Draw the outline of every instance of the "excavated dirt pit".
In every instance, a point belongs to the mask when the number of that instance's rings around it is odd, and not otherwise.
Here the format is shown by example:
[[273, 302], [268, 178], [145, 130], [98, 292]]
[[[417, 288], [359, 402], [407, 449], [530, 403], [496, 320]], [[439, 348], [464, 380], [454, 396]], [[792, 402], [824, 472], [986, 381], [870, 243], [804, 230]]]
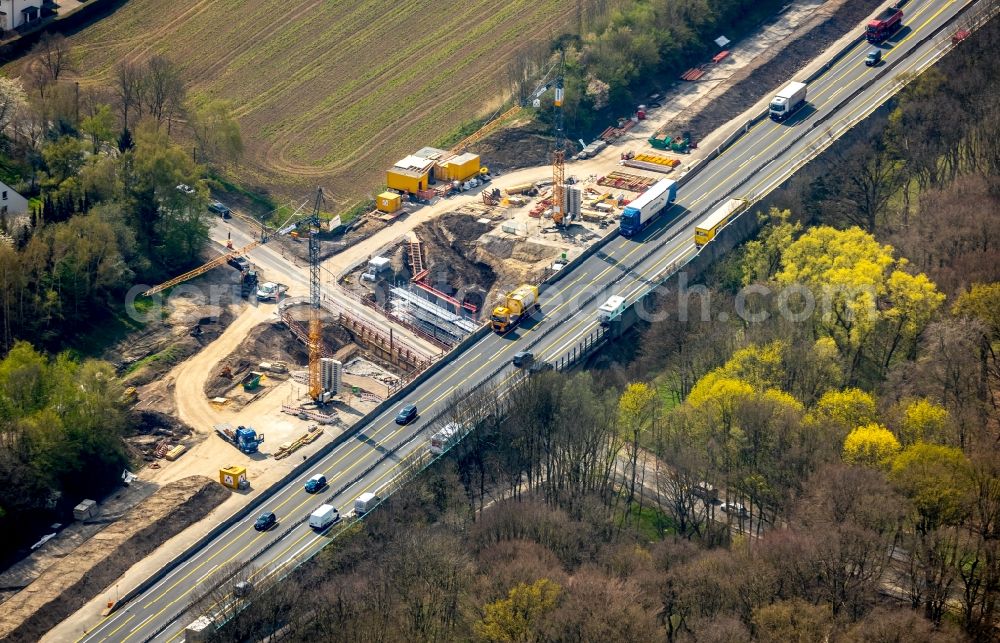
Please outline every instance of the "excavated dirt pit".
[[[240, 382], [247, 373], [257, 369], [261, 362], [285, 361], [290, 371], [308, 367], [308, 348], [282, 323], [263, 323], [254, 328], [235, 351], [217, 365], [215, 374], [206, 381], [205, 393], [209, 398], [220, 397], [242, 397], [243, 392]], [[333, 354], [353, 343], [350, 334], [340, 326], [328, 323], [323, 325], [323, 342]], [[277, 383], [288, 379], [288, 373], [267, 373], [267, 380]], [[266, 380], [260, 389], [270, 388]]]
[[[486, 218], [479, 214], [450, 212], [415, 228], [407, 240], [414, 236], [420, 240], [423, 250], [423, 265], [429, 271], [424, 281], [439, 291], [474, 305], [480, 313], [501, 294], [521, 283], [541, 281], [546, 270], [564, 252], [573, 252], [574, 245], [565, 241], [506, 233], [500, 229], [505, 220], [513, 220], [514, 211], [506, 211], [501, 215], [506, 219]], [[381, 303], [393, 285], [408, 284], [413, 276], [409, 243], [403, 240], [389, 255], [391, 268], [377, 285], [361, 280], [361, 274], [367, 270], [366, 264], [359, 267], [341, 285], [366, 297], [376, 297]], [[593, 232], [585, 235], [593, 238]]]
[[485, 294], [491, 289], [497, 277], [494, 267], [480, 256], [478, 249], [478, 238], [493, 229], [493, 224], [480, 222], [480, 217], [465, 214], [447, 213], [440, 217], [417, 227], [414, 232], [423, 244], [424, 252], [424, 265], [428, 270], [427, 283], [448, 295], [463, 293], [465, 301], [481, 308]]
[[[288, 380], [294, 372], [301, 372], [308, 367], [308, 348], [281, 322], [261, 324], [253, 328], [237, 349], [219, 363], [212, 377], [206, 380], [204, 391], [208, 398], [227, 398], [227, 408], [239, 409], [267, 394]], [[398, 378], [398, 369], [371, 353], [356, 342], [350, 332], [338, 324], [325, 322], [323, 326], [323, 342], [334, 358], [346, 363], [357, 355], [385, 370], [394, 378]], [[243, 378], [252, 371], [258, 370], [262, 362], [285, 362], [288, 372], [265, 372], [259, 388], [251, 391], [244, 391], [241, 385]], [[381, 385], [363, 388], [378, 393], [385, 393]], [[308, 326], [307, 312], [303, 312], [303, 318], [297, 319], [304, 328]]]

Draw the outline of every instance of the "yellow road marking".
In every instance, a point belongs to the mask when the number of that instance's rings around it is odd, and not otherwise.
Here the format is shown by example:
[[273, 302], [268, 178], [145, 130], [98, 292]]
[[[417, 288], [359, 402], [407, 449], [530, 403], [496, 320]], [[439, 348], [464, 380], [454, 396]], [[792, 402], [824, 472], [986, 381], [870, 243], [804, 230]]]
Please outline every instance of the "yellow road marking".
[[107, 637], [111, 637], [125, 626], [128, 622], [132, 620], [136, 615], [132, 614], [120, 625], [108, 634], [107, 633]]

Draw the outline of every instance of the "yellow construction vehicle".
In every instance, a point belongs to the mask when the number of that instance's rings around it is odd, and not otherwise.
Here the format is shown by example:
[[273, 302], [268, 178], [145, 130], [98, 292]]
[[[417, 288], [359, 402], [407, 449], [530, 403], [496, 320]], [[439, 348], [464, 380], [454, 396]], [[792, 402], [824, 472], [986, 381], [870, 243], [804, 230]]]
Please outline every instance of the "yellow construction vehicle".
[[491, 326], [494, 331], [502, 334], [511, 329], [538, 308], [539, 293], [536, 286], [524, 284], [506, 295], [504, 302], [493, 309], [491, 317]]

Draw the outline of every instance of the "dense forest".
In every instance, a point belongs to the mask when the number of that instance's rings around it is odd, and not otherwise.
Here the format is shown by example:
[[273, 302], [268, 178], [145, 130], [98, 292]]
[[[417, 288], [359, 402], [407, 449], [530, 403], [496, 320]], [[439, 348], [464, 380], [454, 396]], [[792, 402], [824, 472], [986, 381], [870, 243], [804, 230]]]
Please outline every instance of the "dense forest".
[[[70, 350], [79, 340], [125, 317], [125, 295], [134, 283], [152, 282], [197, 263], [208, 235], [206, 172], [236, 158], [241, 147], [239, 133], [224, 103], [190, 104], [171, 62], [156, 56], [142, 64], [122, 63], [111, 87], [81, 86], [70, 78], [74, 56], [63, 37], [45, 35], [24, 62], [22, 78], [0, 77], [0, 180], [30, 200], [28, 212], [0, 214], [0, 356], [0, 496], [0, 556], [5, 556], [37, 534], [36, 528], [57, 522], [83, 497], [99, 497], [117, 483], [127, 458], [121, 433], [126, 429], [125, 402], [115, 371], [109, 364], [81, 358]], [[179, 191], [179, 184], [191, 185], [193, 193]]]
[[997, 407], [1000, 335], [1000, 157], [997, 139], [1000, 111], [991, 86], [1000, 66], [993, 55], [1000, 29], [994, 20], [907, 89], [868, 124], [819, 159], [770, 199], [761, 233], [715, 267], [688, 302], [665, 292], [658, 301], [665, 318], [594, 359], [588, 372], [534, 375], [504, 398], [483, 392], [456, 403], [456, 417], [472, 418], [477, 430], [286, 582], [261, 591], [248, 611], [230, 604], [233, 618], [219, 640], [243, 640], [280, 629], [287, 640], [670, 641], [995, 641], [1000, 579], [1000, 413]]

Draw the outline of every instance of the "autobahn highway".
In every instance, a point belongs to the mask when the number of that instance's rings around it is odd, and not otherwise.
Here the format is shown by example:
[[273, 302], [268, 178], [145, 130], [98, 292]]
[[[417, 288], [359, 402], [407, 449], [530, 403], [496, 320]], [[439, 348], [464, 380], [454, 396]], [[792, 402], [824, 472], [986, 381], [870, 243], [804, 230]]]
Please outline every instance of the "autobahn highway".
[[[693, 228], [720, 200], [732, 196], [755, 199], [779, 185], [815, 154], [880, 105], [900, 87], [900, 74], [919, 72], [937, 60], [947, 47], [948, 30], [924, 43], [924, 38], [948, 22], [969, 2], [965, 0], [915, 0], [906, 5], [905, 28], [883, 46], [885, 63], [877, 69], [866, 68], [862, 61], [871, 45], [860, 43], [808, 87], [808, 105], [783, 124], [762, 121], [679, 188], [677, 203], [649, 229], [633, 239], [616, 237], [543, 293], [541, 313], [503, 337], [491, 334], [478, 341], [362, 429], [268, 499], [260, 509], [251, 512], [137, 598], [109, 616], [79, 640], [96, 641], [179, 641], [192, 614], [183, 614], [192, 599], [219, 568], [250, 560], [258, 577], [278, 573], [320, 550], [337, 530], [315, 534], [303, 521], [322, 502], [333, 502], [344, 514], [363, 491], [380, 491], [397, 476], [406, 457], [425, 448], [433, 417], [448, 407], [455, 394], [481, 384], [503, 388], [505, 382], [519, 374], [509, 364], [513, 354], [529, 345], [538, 358], [555, 362], [596, 329], [596, 308], [610, 294], [624, 295], [631, 301], [649, 289], [668, 268], [694, 255]], [[422, 417], [404, 428], [393, 423], [397, 408], [408, 401], [417, 404]], [[324, 473], [331, 484], [322, 493], [306, 494], [303, 482], [314, 473]], [[280, 523], [266, 533], [252, 529], [257, 514], [274, 510]], [[860, 89], [860, 93], [844, 105], [840, 104]]]

